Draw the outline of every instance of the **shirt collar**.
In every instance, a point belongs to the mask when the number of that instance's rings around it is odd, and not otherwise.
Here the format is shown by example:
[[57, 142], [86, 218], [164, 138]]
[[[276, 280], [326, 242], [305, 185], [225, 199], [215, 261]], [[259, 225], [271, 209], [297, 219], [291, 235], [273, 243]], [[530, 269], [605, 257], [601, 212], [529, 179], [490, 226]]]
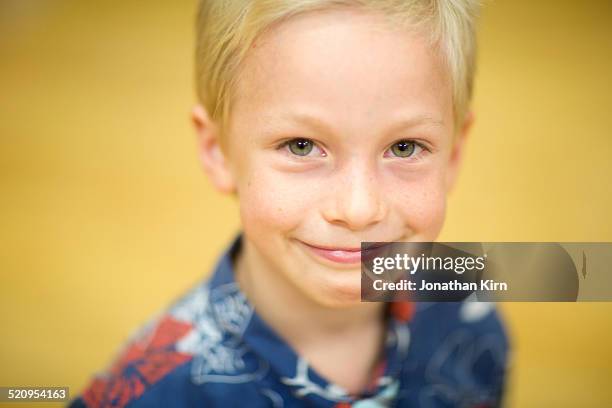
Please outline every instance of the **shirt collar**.
[[[247, 311], [249, 316], [245, 325], [234, 326], [217, 321], [221, 326], [238, 340], [244, 342], [254, 353], [267, 362], [285, 384], [293, 388], [296, 395], [302, 390], [307, 389], [316, 391], [303, 395], [304, 398], [324, 399], [338, 402], [343, 401], [349, 402], [354, 399], [345, 393], [338, 387], [328, 382], [307, 364], [266, 322], [262, 320], [240, 290], [235, 280], [234, 261], [242, 246], [243, 234], [239, 232], [217, 263], [213, 274], [209, 281], [211, 293], [219, 293], [221, 296], [210, 296], [211, 308], [216, 309], [219, 303], [224, 301], [224, 288], [232, 288], [235, 297], [244, 303], [243, 310]], [[382, 373], [372, 380], [373, 386], [371, 390], [365, 392], [361, 397], [373, 396], [387, 392], [399, 375], [403, 360], [407, 353], [410, 341], [409, 321], [414, 310], [405, 302], [393, 302], [387, 308], [388, 322], [384, 353], [384, 357], [379, 366]]]

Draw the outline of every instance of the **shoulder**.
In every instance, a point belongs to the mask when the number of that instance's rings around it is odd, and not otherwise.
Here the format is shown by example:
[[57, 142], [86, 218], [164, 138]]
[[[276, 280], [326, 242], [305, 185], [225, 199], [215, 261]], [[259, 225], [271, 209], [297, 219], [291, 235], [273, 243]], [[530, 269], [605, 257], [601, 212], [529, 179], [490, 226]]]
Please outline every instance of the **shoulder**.
[[185, 373], [180, 368], [192, 361], [192, 356], [178, 350], [176, 346], [178, 341], [190, 333], [191, 326], [188, 322], [180, 321], [165, 313], [156, 317], [132, 335], [116, 355], [110, 365], [92, 378], [89, 384], [82, 393], [70, 406], [75, 407], [123, 407], [143, 397], [145, 394], [159, 392], [161, 388], [167, 388], [171, 383], [174, 387], [181, 382], [176, 380], [180, 377], [184, 377]]
[[[227, 397], [226, 386], [248, 377], [242, 372], [250, 367], [244, 360], [244, 350], [240, 336], [249, 320], [252, 311], [235, 283], [220, 284], [211, 289], [210, 281], [199, 285], [177, 299], [162, 313], [151, 320], [131, 336], [110, 366], [101, 373], [95, 376], [80, 396], [72, 402], [71, 407], [111, 407], [115, 408], [130, 407], [187, 407], [212, 401], [216, 398]], [[241, 387], [242, 392], [251, 391]]]
[[[158, 314], [132, 333], [117, 352], [109, 365], [94, 376], [78, 398], [71, 402], [70, 407], [114, 407], [119, 408], [127, 406], [152, 406], [148, 397], [155, 395], [158, 406], [165, 395], [181, 395], [180, 389], [189, 386], [189, 366], [195, 355], [183, 347], [184, 342], [189, 340], [193, 335], [195, 324], [193, 318], [198, 307], [205, 308], [205, 301], [206, 285], [201, 285], [176, 300], [169, 308]], [[191, 313], [176, 313], [178, 303], [184, 307], [191, 306]], [[173, 406], [173, 404], [167, 403], [159, 406]]]

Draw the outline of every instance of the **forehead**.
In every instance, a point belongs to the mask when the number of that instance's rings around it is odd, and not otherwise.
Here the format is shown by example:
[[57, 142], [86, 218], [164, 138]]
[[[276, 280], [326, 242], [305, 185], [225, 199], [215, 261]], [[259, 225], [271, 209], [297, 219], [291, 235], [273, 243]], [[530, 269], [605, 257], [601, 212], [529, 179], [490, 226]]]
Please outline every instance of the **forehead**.
[[452, 121], [452, 96], [450, 78], [441, 57], [425, 36], [416, 31], [395, 27], [382, 15], [355, 10], [346, 9], [309, 12], [296, 16], [273, 27], [258, 38], [244, 60], [235, 93], [231, 116], [240, 121], [250, 119], [269, 122], [297, 115], [313, 116], [324, 122], [332, 123], [341, 131], [351, 132], [361, 129], [378, 129], [396, 120], [400, 121], [416, 117], [424, 117], [450, 126]]

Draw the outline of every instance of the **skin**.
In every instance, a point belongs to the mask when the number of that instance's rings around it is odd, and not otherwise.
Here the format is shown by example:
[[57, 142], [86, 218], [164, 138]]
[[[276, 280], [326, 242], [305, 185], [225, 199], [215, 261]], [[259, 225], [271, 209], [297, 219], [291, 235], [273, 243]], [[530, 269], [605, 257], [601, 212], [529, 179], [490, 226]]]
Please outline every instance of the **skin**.
[[[382, 304], [360, 302], [360, 266], [336, 263], [317, 255], [310, 246], [337, 248], [359, 248], [362, 241], [434, 241], [444, 222], [447, 194], [455, 180], [471, 115], [460, 129], [454, 123], [450, 77], [441, 58], [419, 33], [392, 27], [382, 16], [351, 10], [308, 12], [287, 20], [258, 38], [243, 63], [233, 102], [229, 126], [222, 149], [218, 127], [200, 105], [193, 112], [204, 168], [219, 191], [236, 194], [240, 203], [240, 214], [245, 236], [244, 247], [236, 262], [237, 280], [258, 313], [322, 375], [353, 393], [362, 389], [380, 352], [383, 337]], [[307, 156], [296, 155], [285, 142], [296, 138], [308, 138], [314, 146]], [[395, 156], [393, 144], [407, 140], [415, 151], [408, 157]]]

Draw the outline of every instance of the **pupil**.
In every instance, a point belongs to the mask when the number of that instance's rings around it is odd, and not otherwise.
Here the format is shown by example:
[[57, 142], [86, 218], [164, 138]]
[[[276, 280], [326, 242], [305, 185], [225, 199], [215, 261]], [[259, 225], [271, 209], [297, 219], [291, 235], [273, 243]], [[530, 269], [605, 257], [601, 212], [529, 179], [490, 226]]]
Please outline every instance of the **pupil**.
[[297, 143], [298, 147], [300, 150], [304, 150], [308, 145], [308, 141], [301, 139], [303, 140], [298, 140]]

